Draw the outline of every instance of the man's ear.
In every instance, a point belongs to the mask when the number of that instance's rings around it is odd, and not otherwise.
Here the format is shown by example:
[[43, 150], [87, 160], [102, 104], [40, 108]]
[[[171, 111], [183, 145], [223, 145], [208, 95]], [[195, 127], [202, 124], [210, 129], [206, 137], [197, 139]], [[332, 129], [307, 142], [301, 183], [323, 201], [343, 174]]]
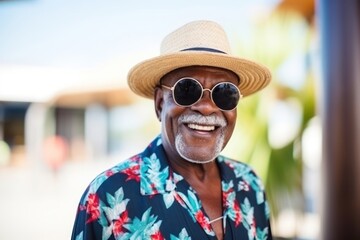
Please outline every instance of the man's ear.
[[161, 88], [160, 87], [156, 87], [154, 93], [154, 102], [156, 115], [160, 122], [161, 122], [161, 116], [163, 105], [163, 92]]

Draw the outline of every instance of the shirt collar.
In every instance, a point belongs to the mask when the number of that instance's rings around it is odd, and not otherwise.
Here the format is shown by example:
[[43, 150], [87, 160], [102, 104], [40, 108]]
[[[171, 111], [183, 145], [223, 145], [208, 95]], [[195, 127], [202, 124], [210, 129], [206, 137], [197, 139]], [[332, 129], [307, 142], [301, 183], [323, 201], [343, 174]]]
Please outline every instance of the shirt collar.
[[157, 136], [150, 144], [145, 151], [141, 154], [140, 171], [140, 190], [141, 194], [146, 195], [164, 194], [172, 191], [175, 189], [178, 182], [183, 180], [183, 177], [171, 171], [170, 167], [167, 161], [165, 153], [160, 136]]
[[[175, 188], [180, 187], [178, 183], [184, 179], [182, 176], [172, 171], [167, 160], [160, 135], [154, 139], [140, 156], [141, 157], [140, 166], [140, 190], [141, 194], [146, 195], [166, 194], [174, 190]], [[220, 171], [222, 182], [229, 182], [232, 178], [233, 173], [230, 171], [229, 167], [226, 163], [226, 158], [222, 156], [218, 156], [216, 161], [217, 161]]]

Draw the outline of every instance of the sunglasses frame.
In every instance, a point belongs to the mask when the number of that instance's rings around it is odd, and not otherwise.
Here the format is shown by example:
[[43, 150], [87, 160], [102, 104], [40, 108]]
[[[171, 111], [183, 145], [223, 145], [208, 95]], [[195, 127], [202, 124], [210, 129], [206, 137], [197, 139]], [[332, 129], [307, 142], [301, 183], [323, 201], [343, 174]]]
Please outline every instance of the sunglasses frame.
[[[231, 111], [237, 108], [238, 104], [237, 102], [236, 106], [234, 108], [227, 110], [221, 108], [214, 102], [212, 94], [214, 89], [218, 86], [222, 84], [229, 84], [235, 87], [237, 90], [239, 94], [239, 97], [238, 103], [240, 100], [243, 96], [241, 93], [239, 88], [238, 87], [238, 86], [231, 82], [220, 82], [214, 85], [211, 89], [205, 88], [202, 85], [197, 79], [190, 77], [183, 77], [181, 78], [175, 82], [175, 84], [171, 87], [161, 84], [161, 88], [162, 87], [166, 89], [171, 90], [172, 94], [172, 97], [174, 101], [178, 106], [185, 107], [189, 107], [195, 104], [201, 100], [205, 91], [209, 91], [210, 93], [210, 98], [213, 103], [222, 111]], [[185, 79], [189, 79], [195, 82], [200, 86], [202, 91], [200, 96], [194, 103], [187, 105], [183, 105], [178, 103], [175, 98], [174, 94], [174, 90], [178, 83]]]

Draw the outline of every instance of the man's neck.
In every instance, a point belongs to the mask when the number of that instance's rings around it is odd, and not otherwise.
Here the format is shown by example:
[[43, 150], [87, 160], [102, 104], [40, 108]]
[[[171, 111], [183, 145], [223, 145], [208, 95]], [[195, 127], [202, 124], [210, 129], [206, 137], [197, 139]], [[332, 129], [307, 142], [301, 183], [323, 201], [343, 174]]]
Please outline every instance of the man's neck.
[[179, 174], [184, 177], [184, 179], [190, 183], [196, 184], [201, 184], [201, 183], [205, 184], [210, 181], [210, 182], [216, 180], [220, 179], [220, 176], [218, 167], [216, 161], [213, 161], [209, 163], [203, 164], [199, 164], [191, 163], [183, 159], [179, 161], [171, 161], [170, 159], [169, 163], [172, 169]]

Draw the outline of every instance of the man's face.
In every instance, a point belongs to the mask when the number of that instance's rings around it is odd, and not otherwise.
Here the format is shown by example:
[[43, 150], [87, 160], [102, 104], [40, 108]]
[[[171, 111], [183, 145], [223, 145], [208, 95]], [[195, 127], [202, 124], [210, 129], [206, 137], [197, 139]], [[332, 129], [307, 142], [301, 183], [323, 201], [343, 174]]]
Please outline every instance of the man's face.
[[[162, 125], [161, 134], [164, 147], [169, 159], [184, 159], [191, 162], [200, 163], [206, 163], [214, 160], [221, 152], [231, 137], [236, 121], [236, 109], [229, 111], [221, 111], [214, 103], [211, 99], [209, 91], [205, 91], [201, 99], [193, 105], [186, 107], [180, 106], [175, 103], [173, 99], [171, 90], [164, 88], [157, 88], [155, 94], [155, 108]], [[171, 87], [181, 78], [186, 77], [190, 77], [199, 81], [204, 88], [211, 89], [219, 82], [231, 82], [238, 86], [238, 79], [236, 75], [230, 71], [223, 69], [211, 67], [196, 66], [178, 69], [171, 72], [163, 77], [160, 84]]]

